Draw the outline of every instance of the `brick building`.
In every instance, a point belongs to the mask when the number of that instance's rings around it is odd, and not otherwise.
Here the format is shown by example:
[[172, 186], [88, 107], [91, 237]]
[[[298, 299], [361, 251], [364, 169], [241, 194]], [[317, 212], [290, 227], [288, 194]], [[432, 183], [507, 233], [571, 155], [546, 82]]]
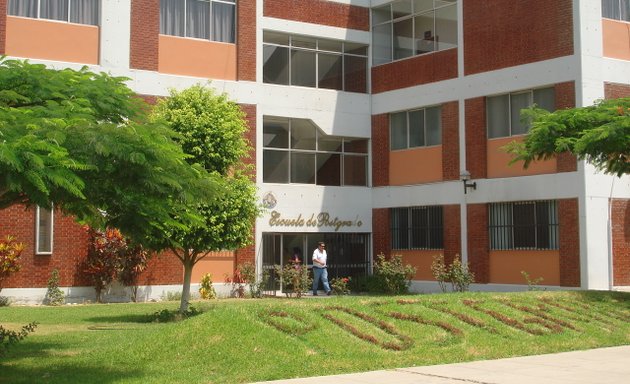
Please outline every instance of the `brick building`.
[[[478, 280], [472, 289], [489, 290], [521, 289], [526, 286], [521, 270], [551, 288], [614, 289], [630, 287], [630, 177], [617, 178], [599, 173], [592, 166], [567, 154], [523, 168], [518, 164], [508, 165], [510, 158], [501, 148], [512, 140], [521, 140], [529, 127], [519, 120], [519, 110], [534, 104], [550, 110], [591, 105], [597, 99], [630, 96], [630, 6], [628, 0], [577, 1], [507, 0], [205, 0], [60, 0], [40, 9], [40, 1], [0, 0], [0, 53], [12, 58], [24, 58], [56, 68], [85, 66], [129, 78], [129, 87], [149, 100], [167, 95], [170, 87], [181, 89], [211, 80], [210, 86], [236, 100], [246, 113], [255, 150], [256, 180], [265, 214], [256, 221], [255, 244], [246, 249], [214, 254], [195, 267], [194, 284], [204, 272], [212, 272], [217, 283], [239, 263], [252, 260], [260, 271], [285, 261], [296, 252], [307, 264], [317, 241], [327, 241], [332, 276], [369, 274], [373, 260], [378, 253], [402, 255], [405, 261], [419, 267], [412, 288], [417, 291], [437, 290], [429, 269], [433, 256], [443, 254], [448, 261], [457, 255], [469, 263]], [[35, 208], [13, 207], [0, 212], [0, 235], [15, 234], [26, 246], [22, 270], [6, 282], [2, 294], [26, 301], [41, 301], [51, 269], [60, 269], [62, 286], [74, 301], [94, 296], [77, 267], [85, 255], [86, 239], [83, 230], [68, 216]], [[141, 294], [146, 300], [180, 288], [183, 273], [176, 259], [167, 255], [154, 259], [142, 279]]]

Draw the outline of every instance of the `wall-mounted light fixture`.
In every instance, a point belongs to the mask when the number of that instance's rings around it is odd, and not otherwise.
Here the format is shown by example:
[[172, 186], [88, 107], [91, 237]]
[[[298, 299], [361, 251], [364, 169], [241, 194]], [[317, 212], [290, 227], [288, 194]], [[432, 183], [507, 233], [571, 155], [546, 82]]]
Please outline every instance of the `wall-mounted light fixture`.
[[472, 188], [472, 190], [476, 190], [476, 182], [470, 182], [471, 176], [470, 172], [467, 170], [465, 170], [461, 172], [460, 176], [460, 180], [462, 180], [464, 187], [464, 192], [466, 195], [468, 188]]

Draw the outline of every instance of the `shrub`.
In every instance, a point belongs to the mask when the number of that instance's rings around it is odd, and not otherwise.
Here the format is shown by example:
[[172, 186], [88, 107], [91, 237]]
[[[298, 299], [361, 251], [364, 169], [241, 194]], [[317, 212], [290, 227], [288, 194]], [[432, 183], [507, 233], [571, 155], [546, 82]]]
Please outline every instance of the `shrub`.
[[377, 256], [377, 261], [374, 267], [374, 286], [370, 287], [370, 280], [368, 280], [368, 288], [372, 292], [389, 294], [393, 295], [407, 293], [412, 278], [415, 276], [416, 268], [410, 265], [403, 265], [401, 255], [394, 255], [388, 261], [382, 253]]
[[331, 279], [330, 284], [332, 290], [334, 294], [339, 295], [346, 295], [350, 294], [350, 290], [349, 287], [351, 279], [351, 277], [342, 277], [340, 278], [335, 278]]
[[24, 246], [22, 243], [16, 242], [14, 236], [8, 236], [4, 239], [0, 240], [0, 292], [2, 288], [3, 281], [12, 274], [20, 270], [20, 266], [19, 262]]
[[434, 256], [431, 268], [432, 273], [434, 277], [438, 282], [442, 292], [446, 292], [446, 283], [450, 283], [453, 291], [460, 292], [468, 291], [470, 284], [474, 282], [474, 273], [470, 272], [468, 265], [462, 263], [459, 255], [457, 254], [451, 264], [447, 266], [444, 259], [444, 256], [441, 254], [437, 256]]
[[275, 265], [274, 268], [276, 274], [282, 282], [283, 284], [284, 291], [288, 297], [294, 297], [299, 298], [301, 297], [312, 288], [313, 280], [310, 276], [307, 266], [297, 263], [288, 263], [283, 267], [279, 265]]
[[528, 291], [532, 291], [545, 290], [545, 288], [542, 288], [538, 287], [538, 283], [539, 285], [544, 279], [543, 277], [539, 277], [535, 279], [531, 279], [529, 274], [525, 271], [521, 271], [521, 274], [526, 281], [526, 282], [528, 286]]
[[126, 242], [125, 245], [126, 251], [120, 254], [119, 264], [117, 274], [117, 279], [125, 286], [131, 288], [131, 299], [133, 302], [137, 302], [138, 280], [141, 273], [146, 269], [150, 254], [139, 245], [130, 248]]
[[231, 284], [231, 288], [230, 295], [232, 297], [241, 298], [245, 298], [245, 283], [241, 271], [241, 265], [234, 270], [234, 272], [232, 276], [225, 274], [225, 282]]
[[33, 332], [37, 326], [37, 322], [32, 322], [22, 327], [20, 331], [12, 331], [6, 329], [0, 325], [0, 356], [4, 355], [10, 346], [17, 343], [25, 338], [28, 334]]
[[216, 299], [217, 297], [216, 292], [213, 286], [212, 279], [212, 275], [208, 273], [202, 276], [200, 284], [199, 292], [202, 299]]
[[57, 269], [52, 269], [51, 276], [48, 280], [47, 285], [47, 290], [46, 295], [44, 299], [44, 303], [48, 305], [55, 306], [62, 305], [65, 300], [65, 296], [63, 292], [59, 287], [59, 273]]
[[190, 305], [188, 309], [182, 313], [178, 310], [171, 310], [165, 309], [155, 312], [151, 317], [152, 322], [162, 323], [180, 321], [197, 315], [203, 312], [192, 305]]

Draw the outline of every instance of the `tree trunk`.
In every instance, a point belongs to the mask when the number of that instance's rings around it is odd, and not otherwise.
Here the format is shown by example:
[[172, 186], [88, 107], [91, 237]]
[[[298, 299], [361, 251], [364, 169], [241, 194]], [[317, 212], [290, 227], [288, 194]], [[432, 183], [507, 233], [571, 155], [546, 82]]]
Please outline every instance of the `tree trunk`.
[[184, 278], [179, 312], [183, 314], [188, 310], [189, 303], [190, 297], [190, 290], [191, 280], [194, 263], [191, 255], [188, 250], [184, 250], [184, 255], [183, 263], [184, 269]]

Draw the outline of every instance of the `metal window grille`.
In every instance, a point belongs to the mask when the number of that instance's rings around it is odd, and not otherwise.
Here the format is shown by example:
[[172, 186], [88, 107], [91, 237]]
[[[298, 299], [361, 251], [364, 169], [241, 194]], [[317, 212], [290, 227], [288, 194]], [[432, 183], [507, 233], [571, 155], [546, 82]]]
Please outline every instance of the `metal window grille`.
[[489, 221], [490, 249], [497, 250], [532, 249], [544, 250], [558, 249], [559, 245], [558, 236], [558, 217], [556, 201], [531, 201], [527, 202], [499, 203], [489, 205]]
[[444, 231], [443, 224], [443, 210], [442, 206], [427, 206], [423, 207], [391, 208], [391, 233], [392, 249], [404, 250], [411, 249], [443, 249]]

